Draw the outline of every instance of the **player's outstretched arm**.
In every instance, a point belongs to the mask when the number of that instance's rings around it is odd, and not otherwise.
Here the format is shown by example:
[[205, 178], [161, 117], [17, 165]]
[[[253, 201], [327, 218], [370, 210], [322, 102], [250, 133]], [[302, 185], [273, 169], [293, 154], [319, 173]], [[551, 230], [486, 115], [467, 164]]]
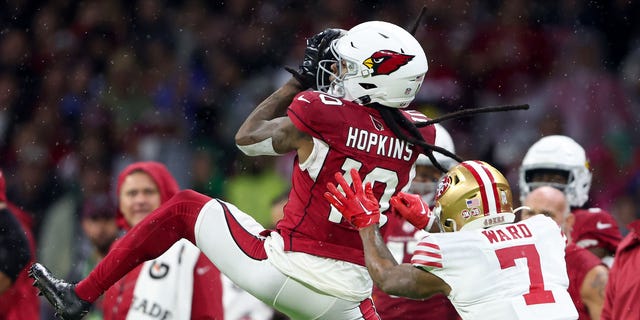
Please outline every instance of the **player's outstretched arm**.
[[380, 216], [378, 200], [373, 195], [371, 183], [363, 185], [357, 170], [351, 169], [350, 174], [354, 185], [349, 185], [340, 173], [336, 173], [335, 178], [343, 192], [330, 182], [327, 186], [328, 191], [324, 196], [359, 232], [363, 243], [366, 265], [373, 280], [380, 289], [390, 294], [418, 299], [428, 297], [436, 293], [449, 293], [450, 287], [441, 279], [430, 273], [414, 267], [409, 264], [398, 264], [393, 257], [379, 232], [378, 223]]
[[430, 273], [415, 267], [409, 264], [398, 264], [386, 246], [384, 241], [376, 224], [359, 230], [364, 247], [366, 266], [375, 284], [383, 291], [391, 295], [408, 297], [415, 299], [422, 299], [427, 298], [437, 293], [449, 294], [450, 288], [442, 279]]

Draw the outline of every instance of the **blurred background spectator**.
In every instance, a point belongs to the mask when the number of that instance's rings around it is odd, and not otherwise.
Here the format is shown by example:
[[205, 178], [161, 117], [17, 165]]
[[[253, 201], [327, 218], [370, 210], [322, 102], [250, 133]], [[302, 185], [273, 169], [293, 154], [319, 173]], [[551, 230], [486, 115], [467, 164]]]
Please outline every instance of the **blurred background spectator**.
[[468, 107], [528, 103], [531, 110], [487, 114], [445, 122], [462, 158], [481, 158], [502, 170], [513, 185], [517, 185], [517, 169], [527, 147], [544, 135], [567, 134], [584, 147], [594, 169], [591, 203], [613, 213], [625, 233], [627, 223], [640, 217], [638, 182], [640, 166], [640, 1], [589, 0], [530, 1], [522, 0], [481, 0], [307, 1], [280, 0], [206, 1], [202, 0], [70, 1], [11, 0], [0, 3], [0, 167], [5, 169], [8, 197], [32, 217], [35, 237], [42, 237], [43, 221], [60, 212], [55, 206], [70, 198], [75, 220], [80, 219], [78, 193], [86, 193], [85, 168], [109, 175], [136, 161], [153, 160], [165, 163], [182, 188], [193, 188], [216, 197], [238, 197], [227, 193], [263, 176], [276, 187], [262, 199], [259, 221], [270, 222], [268, 205], [286, 188], [290, 177], [271, 159], [246, 160], [234, 146], [233, 134], [254, 106], [289, 77], [282, 67], [299, 63], [307, 37], [327, 27], [349, 28], [365, 20], [379, 19], [410, 26], [424, 4], [428, 10], [416, 35], [425, 48], [430, 64], [424, 86], [413, 106], [433, 117]]
[[5, 191], [5, 181], [3, 173], [0, 169], [0, 319], [7, 320], [38, 320], [39, 314], [37, 291], [32, 285], [33, 281], [28, 276], [29, 266], [35, 262], [35, 245], [33, 236], [30, 229], [28, 215], [18, 209], [7, 199]]

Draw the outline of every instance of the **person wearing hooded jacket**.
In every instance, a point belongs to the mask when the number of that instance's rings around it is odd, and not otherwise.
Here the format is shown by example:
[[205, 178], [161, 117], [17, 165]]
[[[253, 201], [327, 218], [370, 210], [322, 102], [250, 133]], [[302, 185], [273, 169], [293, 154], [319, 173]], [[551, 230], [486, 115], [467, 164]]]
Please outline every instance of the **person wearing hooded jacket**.
[[[223, 319], [222, 286], [220, 272], [195, 245], [184, 239], [175, 244], [157, 259], [144, 262], [123, 277], [105, 293], [103, 304], [104, 319], [215, 319]], [[179, 186], [174, 178], [163, 164], [149, 161], [130, 164], [120, 173], [117, 182], [117, 223], [124, 231], [128, 231], [141, 221], [151, 212], [179, 191]]]
[[35, 242], [31, 232], [29, 215], [19, 209], [7, 199], [5, 178], [2, 171], [0, 171], [0, 320], [37, 320], [39, 316], [39, 301], [36, 294], [37, 290], [33, 287], [27, 273], [29, 267], [35, 260]]

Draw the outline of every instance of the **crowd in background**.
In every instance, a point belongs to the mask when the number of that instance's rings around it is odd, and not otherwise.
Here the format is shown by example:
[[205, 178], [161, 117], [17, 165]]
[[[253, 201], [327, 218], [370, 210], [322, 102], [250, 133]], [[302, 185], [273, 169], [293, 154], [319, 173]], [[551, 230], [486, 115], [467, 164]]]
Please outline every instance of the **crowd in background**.
[[433, 118], [465, 108], [529, 103], [530, 110], [484, 114], [443, 122], [455, 140], [457, 152], [464, 159], [482, 159], [502, 170], [517, 191], [517, 170], [528, 147], [543, 135], [566, 134], [585, 147], [594, 173], [591, 202], [614, 213], [621, 227], [640, 216], [640, 81], [640, 5], [637, 1], [573, 0], [547, 1], [508, 0], [351, 1], [333, 0], [303, 2], [290, 0], [257, 1], [151, 0], [123, 1], [24, 1], [10, 0], [0, 3], [0, 166], [6, 174], [8, 198], [33, 216], [33, 231], [40, 236], [45, 218], [66, 210], [79, 216], [82, 199], [111, 193], [116, 173], [135, 160], [155, 160], [166, 164], [181, 186], [231, 201], [247, 212], [256, 212], [264, 226], [270, 225], [269, 206], [288, 187], [289, 173], [282, 162], [292, 158], [247, 158], [239, 153], [234, 143], [234, 133], [256, 104], [290, 77], [282, 66], [297, 66], [305, 49], [305, 38], [327, 27], [349, 28], [366, 20], [383, 20], [410, 27], [424, 4], [427, 13], [415, 35], [424, 48], [430, 63], [425, 83], [413, 105]]

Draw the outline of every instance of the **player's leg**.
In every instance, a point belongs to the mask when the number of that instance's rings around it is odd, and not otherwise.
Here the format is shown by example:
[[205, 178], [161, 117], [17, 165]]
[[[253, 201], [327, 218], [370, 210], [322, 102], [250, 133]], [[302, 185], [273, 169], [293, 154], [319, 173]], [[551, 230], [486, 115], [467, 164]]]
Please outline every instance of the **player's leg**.
[[115, 243], [108, 254], [85, 279], [78, 284], [75, 290], [81, 299], [93, 302], [105, 291], [121, 278], [142, 262], [156, 258], [166, 251], [175, 243], [181, 239], [185, 238], [195, 244], [193, 233], [193, 227], [201, 208], [212, 198], [190, 190], [179, 192], [146, 217]]
[[[241, 287], [265, 302], [296, 318], [305, 319], [322, 317], [326, 319], [344, 318], [331, 316], [332, 312], [342, 315], [346, 312], [357, 316], [347, 318], [360, 319], [358, 315], [360, 304], [355, 302], [348, 303], [317, 291], [280, 273], [267, 259], [263, 244], [264, 238], [259, 235], [263, 228], [252, 218], [231, 205], [205, 196], [192, 191], [182, 191], [165, 203], [132, 229], [118, 242], [107, 256], [74, 290], [65, 282], [54, 278], [39, 269], [35, 270], [35, 278], [44, 294], [55, 307], [57, 311], [73, 319], [78, 318], [88, 309], [75, 295], [79, 296], [82, 300], [92, 302], [109, 287], [141, 262], [155, 258], [164, 252], [182, 237], [194, 243], [216, 264], [218, 268]], [[72, 304], [81, 304], [77, 309]]]
[[269, 261], [264, 248], [264, 238], [260, 233], [265, 230], [257, 221], [231, 204], [215, 199], [207, 203], [202, 209], [195, 226], [195, 237], [197, 245], [224, 274], [246, 291], [294, 319], [378, 319], [370, 298], [360, 303], [343, 300], [320, 292], [298, 281], [283, 274], [272, 265]]
[[376, 312], [371, 299], [369, 298], [361, 302], [357, 302], [345, 300], [319, 292], [302, 283], [289, 278], [280, 291], [273, 304], [276, 309], [288, 315], [293, 319], [313, 319], [332, 320], [336, 319], [347, 320], [378, 320], [380, 319]]
[[56, 312], [68, 319], [79, 319], [88, 309], [89, 304], [96, 300], [104, 291], [142, 262], [158, 257], [180, 239], [185, 238], [195, 243], [193, 229], [198, 215], [201, 209], [211, 198], [193, 191], [182, 191], [163, 204], [134, 227], [123, 237], [116, 242], [109, 253], [86, 278], [76, 285], [72, 285], [51, 275], [44, 266], [35, 263], [30, 270], [30, 276], [35, 279], [34, 284], [55, 308]]
[[264, 237], [259, 234], [266, 229], [249, 216], [233, 205], [214, 198], [204, 205], [195, 224], [194, 229], [195, 244], [216, 266], [220, 271], [237, 285], [246, 291], [269, 304], [268, 298], [276, 296], [286, 277], [268, 262], [266, 252], [264, 248]]

